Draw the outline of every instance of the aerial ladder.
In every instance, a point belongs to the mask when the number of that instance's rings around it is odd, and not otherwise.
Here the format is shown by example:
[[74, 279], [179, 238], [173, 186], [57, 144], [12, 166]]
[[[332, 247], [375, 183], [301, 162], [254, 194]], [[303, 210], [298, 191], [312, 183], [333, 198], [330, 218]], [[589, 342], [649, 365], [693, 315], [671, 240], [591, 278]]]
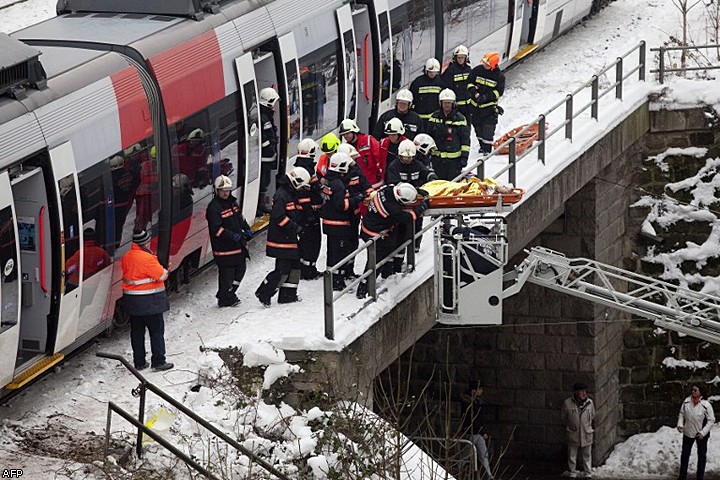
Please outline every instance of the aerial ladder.
[[492, 212], [479, 212], [467, 213], [467, 208], [451, 211], [437, 209], [428, 213], [444, 217], [434, 232], [435, 244], [435, 288], [438, 323], [455, 325], [490, 325], [502, 323], [502, 300], [518, 293], [527, 282], [627, 312], [653, 321], [656, 326], [720, 345], [720, 298], [685, 288], [586, 258], [568, 258], [562, 253], [538, 246], [525, 251], [527, 256], [521, 263], [508, 271], [503, 271], [508, 262], [507, 231], [505, 218]]

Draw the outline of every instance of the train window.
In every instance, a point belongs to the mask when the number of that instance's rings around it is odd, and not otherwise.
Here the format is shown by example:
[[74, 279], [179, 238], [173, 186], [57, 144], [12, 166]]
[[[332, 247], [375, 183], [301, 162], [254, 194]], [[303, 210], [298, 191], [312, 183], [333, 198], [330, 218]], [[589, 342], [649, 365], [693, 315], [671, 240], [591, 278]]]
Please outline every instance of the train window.
[[[83, 280], [91, 277], [110, 265], [112, 261], [111, 256], [114, 250], [114, 223], [108, 222], [109, 196], [105, 188], [104, 177], [109, 175], [109, 161], [97, 165], [80, 173], [79, 178], [83, 217], [83, 240], [82, 249], [84, 254], [83, 267]], [[67, 283], [77, 285], [79, 277], [79, 251], [66, 258]]]
[[173, 133], [176, 140], [171, 150], [173, 178], [173, 184], [181, 184], [189, 186], [196, 193], [201, 193], [196, 200], [213, 192], [207, 187], [212, 183], [211, 172], [215, 152], [219, 154], [217, 134], [213, 134], [210, 125], [208, 111], [202, 110], [174, 124], [171, 130], [171, 138]]
[[212, 155], [211, 161], [212, 165], [211, 177], [214, 178], [221, 174], [230, 177], [234, 184], [239, 185], [238, 179], [239, 171], [243, 169], [239, 165], [242, 161], [237, 153], [244, 150], [244, 135], [239, 134], [242, 118], [239, 106], [239, 93], [233, 93], [210, 107], [211, 124], [214, 124], [217, 117], [219, 149], [219, 156]]
[[[452, 53], [457, 46], [463, 44], [469, 47], [473, 43], [468, 41], [468, 25], [471, 19], [473, 21], [473, 29], [477, 29], [476, 22], [482, 22], [484, 17], [477, 17], [477, 19], [471, 16], [467, 7], [468, 0], [447, 0], [444, 5], [445, 42], [446, 58], [452, 57]], [[486, 2], [489, 0], [482, 0]]]
[[395, 69], [393, 82], [395, 91], [399, 86], [407, 85], [417, 76], [421, 74], [427, 59], [435, 56], [434, 7], [434, 0], [414, 0], [397, 6], [390, 11], [391, 27], [393, 38], [393, 48]]
[[[247, 127], [250, 137], [255, 137], [260, 134], [260, 130], [258, 104], [255, 82], [251, 81], [243, 85], [243, 89], [246, 105], [246, 113]], [[259, 177], [260, 169], [260, 153], [257, 138], [248, 142], [248, 150], [247, 167], [245, 171], [248, 172], [248, 177], [245, 181], [249, 183], [255, 180]]]
[[144, 230], [149, 231], [157, 222], [160, 205], [159, 176], [155, 146], [148, 143], [133, 160], [138, 164], [139, 174], [139, 182], [135, 194], [135, 216], [133, 230]]
[[288, 152], [289, 157], [295, 155], [300, 137], [300, 88], [296, 61], [294, 60], [285, 63], [286, 81], [289, 97], [287, 102], [288, 106], [289, 139]]
[[[133, 209], [136, 192], [139, 186], [141, 157], [146, 150], [138, 143], [111, 157], [109, 161], [113, 194], [113, 226], [114, 246], [115, 250], [122, 244], [130, 241], [134, 224], [134, 215], [129, 215]], [[126, 225], [129, 216], [130, 218]]]
[[[61, 197], [62, 212], [63, 218], [63, 230], [65, 245], [65, 258], [70, 259], [78, 255], [75, 266], [79, 266], [79, 256], [78, 252], [80, 248], [78, 205], [77, 202], [76, 185], [72, 174], [58, 180], [58, 185]], [[65, 295], [76, 289], [79, 284], [70, 282], [70, 276], [74, 273], [66, 271], [66, 282]], [[65, 267], [69, 267], [67, 261]]]
[[468, 41], [469, 45], [473, 45], [481, 41], [494, 32], [504, 27], [508, 24], [508, 19], [511, 14], [510, 7], [511, 2], [495, 0], [469, 0], [468, 9], [468, 16], [473, 19], [473, 23], [468, 32]]
[[345, 60], [347, 67], [347, 71], [345, 72], [347, 84], [350, 90], [349, 95], [345, 91], [344, 98], [346, 98], [346, 110], [348, 113], [348, 118], [355, 118], [355, 110], [357, 95], [357, 56], [354, 44], [354, 38], [352, 30], [349, 30], [343, 33], [343, 37], [345, 48]]
[[0, 333], [8, 329], [17, 324], [19, 299], [18, 296], [18, 266], [16, 241], [14, 220], [11, 208], [7, 207], [0, 211], [0, 298], [2, 302], [0, 306]]
[[390, 70], [391, 51], [390, 28], [386, 12], [379, 15], [379, 22], [381, 45], [382, 76], [381, 81], [381, 99], [384, 100], [388, 99], [391, 93], [391, 87], [390, 82], [393, 81], [392, 91], [399, 89], [399, 79], [400, 77], [399, 64], [396, 59], [393, 63], [393, 73], [396, 74], [398, 79], [391, 79]]
[[332, 100], [338, 98], [339, 92], [338, 85], [340, 69], [338, 62], [340, 54], [340, 40], [335, 40], [300, 58], [300, 74], [303, 103], [304, 127], [306, 136], [313, 136], [316, 132], [320, 134], [331, 131], [336, 128], [342, 115], [339, 102]]
[[393, 56], [394, 62], [398, 67], [393, 78], [394, 84], [399, 85], [408, 84], [412, 79], [408, 78], [409, 72], [409, 66], [413, 55], [412, 46], [412, 32], [409, 27], [408, 8], [408, 2], [403, 4], [391, 10], [390, 15], [393, 38]]

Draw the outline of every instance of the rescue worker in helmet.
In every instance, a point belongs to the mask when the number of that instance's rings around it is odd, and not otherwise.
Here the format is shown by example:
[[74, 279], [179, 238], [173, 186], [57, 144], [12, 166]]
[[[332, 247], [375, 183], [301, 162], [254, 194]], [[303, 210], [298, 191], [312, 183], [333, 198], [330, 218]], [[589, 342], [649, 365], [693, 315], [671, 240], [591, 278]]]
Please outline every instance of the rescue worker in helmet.
[[279, 139], [275, 122], [275, 106], [279, 99], [277, 92], [271, 87], [260, 89], [259, 98], [261, 122], [261, 175], [260, 190], [258, 202], [258, 216], [269, 212], [271, 207], [270, 198], [268, 194], [268, 190], [270, 186], [272, 171], [278, 169], [277, 154], [277, 150]]
[[210, 183], [210, 171], [207, 166], [208, 162], [208, 151], [205, 143], [206, 133], [200, 128], [195, 128], [188, 134], [187, 138], [173, 147], [173, 156], [178, 163], [178, 173], [186, 176], [192, 188], [201, 188]]
[[[408, 183], [417, 189], [426, 183], [437, 179], [437, 176], [433, 170], [416, 159], [417, 149], [414, 142], [408, 139], [401, 142], [398, 149], [398, 158], [388, 165], [386, 180], [386, 184], [393, 184]], [[417, 217], [415, 224], [415, 233], [422, 229], [422, 217]], [[415, 250], [419, 252], [421, 237], [415, 240]], [[402, 264], [402, 255], [399, 260]]]
[[432, 170], [432, 161], [431, 163], [432, 152], [436, 147], [435, 141], [429, 134], [421, 133], [415, 137], [414, 142], [416, 149], [416, 155], [415, 159], [423, 164]]
[[384, 112], [379, 118], [373, 130], [373, 136], [380, 142], [384, 136], [384, 132], [385, 126], [390, 119], [397, 118], [403, 123], [406, 137], [412, 140], [417, 134], [423, 132], [424, 121], [415, 111], [411, 110], [413, 99], [413, 94], [407, 89], [402, 89], [397, 92], [395, 108]]
[[480, 145], [479, 152], [486, 155], [492, 151], [495, 128], [498, 122], [498, 115], [502, 113], [502, 108], [498, 106], [498, 100], [503, 95], [505, 87], [505, 77], [499, 67], [500, 58], [498, 53], [490, 52], [483, 57], [480, 65], [474, 68], [470, 75], [468, 86], [472, 104], [474, 108], [472, 120], [472, 124]]
[[265, 278], [254, 294], [263, 306], [270, 307], [271, 299], [279, 290], [277, 303], [281, 304], [297, 302], [301, 300], [296, 293], [300, 278], [300, 259], [298, 245], [298, 236], [303, 230], [302, 221], [302, 213], [297, 203], [299, 191], [309, 189], [311, 177], [304, 167], [295, 167], [284, 175], [278, 177], [278, 186], [273, 198], [273, 204], [270, 219], [266, 247], [266, 255], [275, 259], [275, 268]]
[[[354, 223], [355, 211], [363, 200], [363, 196], [360, 192], [351, 194], [348, 183], [348, 175], [350, 171], [352, 160], [346, 153], [336, 153], [331, 156], [326, 177], [326, 182], [323, 186], [323, 198], [324, 202], [321, 211], [323, 231], [327, 238], [327, 265], [329, 269], [352, 252], [352, 246], [357, 239], [357, 228]], [[339, 291], [345, 289], [346, 270], [342, 270], [333, 275], [333, 289]]]
[[231, 179], [223, 175], [219, 175], [214, 182], [215, 195], [207, 207], [206, 216], [214, 259], [218, 267], [218, 290], [216, 296], [219, 307], [237, 306], [241, 302], [236, 293], [246, 272], [246, 262], [249, 258], [249, 253], [246, 242], [252, 237], [253, 232], [243, 216], [237, 200], [231, 193], [233, 187]]
[[[366, 241], [382, 233], [376, 244], [376, 262], [379, 263], [387, 258], [407, 238], [398, 236], [398, 226], [404, 224], [408, 225], [420, 217], [427, 208], [428, 204], [426, 199], [412, 210], [406, 210], [407, 206], [417, 200], [417, 189], [408, 183], [400, 183], [396, 185], [387, 185], [378, 190], [370, 202], [366, 215], [362, 218], [361, 238]], [[387, 278], [395, 272], [392, 260], [380, 267], [379, 272], [383, 278]], [[359, 284], [356, 293], [357, 298], [364, 298], [368, 293], [367, 279]], [[366, 267], [366, 271], [370, 268], [369, 261]], [[406, 231], [412, 230], [406, 227]]]
[[355, 121], [351, 119], [345, 119], [340, 123], [339, 133], [344, 139], [348, 143], [354, 147], [358, 152], [360, 156], [356, 161], [362, 171], [373, 186], [379, 186], [383, 180], [384, 174], [384, 166], [381, 162], [380, 145], [378, 141], [372, 136], [365, 133], [361, 133], [359, 128]]
[[323, 153], [317, 163], [316, 171], [319, 179], [324, 179], [327, 173], [330, 157], [337, 152], [338, 148], [341, 144], [340, 139], [334, 133], [330, 132], [322, 137], [320, 144], [320, 149]]
[[322, 186], [316, 174], [315, 158], [317, 147], [316, 143], [310, 138], [303, 138], [298, 144], [298, 153], [295, 160], [295, 166], [304, 168], [310, 176], [310, 188], [297, 191], [298, 202], [302, 215], [301, 222], [302, 230], [298, 236], [298, 243], [301, 280], [313, 280], [323, 275], [317, 270], [316, 265], [321, 246], [320, 210], [323, 204], [322, 193]]
[[456, 104], [458, 109], [466, 118], [469, 126], [471, 123], [473, 106], [470, 101], [470, 93], [468, 89], [469, 79], [472, 69], [469, 63], [469, 52], [466, 46], [460, 45], [454, 49], [452, 60], [443, 73], [441, 77], [445, 86], [453, 90], [456, 95]]
[[398, 149], [399, 145], [402, 141], [407, 140], [403, 123], [397, 118], [391, 118], [385, 125], [384, 130], [385, 136], [380, 143], [380, 162], [385, 173], [388, 164], [397, 158]]
[[462, 170], [467, 164], [470, 148], [470, 128], [465, 118], [455, 105], [455, 93], [450, 89], [444, 89], [440, 94], [440, 109], [433, 113], [428, 122], [428, 134], [436, 141], [436, 148], [433, 152], [432, 162], [433, 168], [439, 178], [445, 180], [452, 180], [460, 174]]
[[[437, 111], [440, 91], [445, 88], [443, 81], [440, 75], [440, 63], [436, 58], [431, 58], [426, 61], [423, 74], [415, 78], [411, 83], [409, 89], [413, 97], [413, 110], [423, 119], [427, 121], [433, 112]], [[427, 124], [425, 127], [427, 134]]]

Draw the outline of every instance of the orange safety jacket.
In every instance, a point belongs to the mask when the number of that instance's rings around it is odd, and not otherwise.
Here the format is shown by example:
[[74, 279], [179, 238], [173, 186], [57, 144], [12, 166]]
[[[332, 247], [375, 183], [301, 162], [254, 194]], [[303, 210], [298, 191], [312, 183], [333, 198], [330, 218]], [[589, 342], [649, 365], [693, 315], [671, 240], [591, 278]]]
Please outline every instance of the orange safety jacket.
[[156, 256], [151, 253], [146, 249], [132, 242], [131, 249], [122, 257], [122, 269], [123, 273], [122, 286], [124, 295], [148, 295], [163, 291], [165, 290], [164, 282], [168, 277], [168, 272], [159, 262]]

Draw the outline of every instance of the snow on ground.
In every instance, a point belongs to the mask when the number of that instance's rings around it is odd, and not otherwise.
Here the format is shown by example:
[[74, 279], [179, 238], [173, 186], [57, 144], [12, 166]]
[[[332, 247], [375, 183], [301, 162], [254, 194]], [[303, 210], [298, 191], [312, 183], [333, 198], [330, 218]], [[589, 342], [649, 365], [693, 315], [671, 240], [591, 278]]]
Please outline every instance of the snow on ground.
[[[219, 310], [215, 305], [215, 273], [213, 268], [194, 279], [191, 286], [172, 298], [172, 307], [166, 326], [168, 360], [176, 363], [174, 371], [146, 374], [151, 381], [221, 422], [223, 413], [211, 410], [212, 395], [194, 401], [188, 389], [198, 383], [198, 371], [204, 371], [218, 359], [211, 353], [200, 353], [200, 346], [244, 345], [249, 352], [270, 344], [279, 349], [342, 349], [433, 273], [431, 237], [425, 239], [415, 272], [394, 276], [380, 285], [384, 291], [379, 302], [359, 311], [361, 305], [351, 294], [336, 303], [336, 341], [329, 341], [323, 337], [322, 281], [302, 282], [298, 293], [305, 299], [301, 304], [262, 308], [252, 294], [272, 265], [261, 242], [255, 242], [252, 260], [239, 294], [244, 303], [239, 308]], [[531, 121], [643, 39], [650, 46], [660, 45], [669, 35], [679, 32], [678, 15], [671, 0], [617, 0], [595, 17], [507, 72], [507, 90], [501, 101], [506, 113], [500, 119], [497, 135], [525, 122]], [[132, 411], [138, 406], [130, 391], [137, 383], [120, 364], [93, 356], [95, 351], [108, 351], [132, 357], [127, 334], [98, 340], [98, 345], [66, 362], [56, 373], [30, 388], [2, 408], [4, 423], [0, 425], [0, 465], [27, 468], [31, 478], [45, 478], [54, 463], [47, 457], [37, 458], [20, 452], [21, 444], [12, 440], [11, 425], [21, 421], [23, 428], [42, 427], [57, 421], [66, 430], [103, 432], [108, 400]], [[599, 123], [585, 115], [576, 120], [573, 143], [562, 139], [562, 131], [549, 142], [545, 167], [530, 156], [519, 165], [518, 185], [528, 190], [528, 195], [581, 154], [587, 146], [622, 119], [624, 113], [637, 107], [650, 92], [663, 94], [663, 102], [669, 105], [719, 104], [720, 89], [716, 82], [699, 83], [673, 79], [662, 87], [651, 81], [645, 84], [632, 80], [625, 88], [625, 102], [616, 101], [611, 93], [602, 100]], [[668, 427], [656, 432], [636, 436], [619, 446], [597, 475], [606, 478], [667, 478], [678, 462], [680, 436]], [[0, 31], [12, 32], [54, 14], [55, 0], [31, 0], [0, 11]], [[269, 383], [293, 367], [280, 362], [267, 373]], [[507, 164], [506, 157], [489, 160], [486, 175], [491, 175]], [[709, 459], [720, 459], [720, 444], [710, 441]], [[561, 107], [559, 115], [547, 117], [551, 129], [560, 124], [565, 110]], [[113, 435], [130, 428], [116, 417], [113, 424]], [[600, 77], [601, 88], [614, 81], [614, 70]], [[151, 397], [148, 410], [158, 412], [159, 402]], [[361, 270], [365, 260], [359, 258], [355, 271]], [[322, 467], [324, 459], [318, 458], [313, 464]], [[630, 68], [635, 55], [626, 61]]]

